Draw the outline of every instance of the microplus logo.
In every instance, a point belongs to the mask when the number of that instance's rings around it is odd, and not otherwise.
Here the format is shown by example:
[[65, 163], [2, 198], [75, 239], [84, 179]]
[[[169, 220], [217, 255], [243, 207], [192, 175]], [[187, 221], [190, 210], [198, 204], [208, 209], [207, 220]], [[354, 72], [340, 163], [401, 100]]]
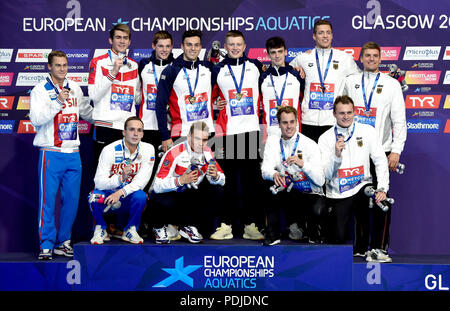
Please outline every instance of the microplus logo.
[[406, 49], [404, 55], [403, 60], [438, 60], [441, 48], [440, 46], [414, 46], [410, 47], [406, 47]]
[[435, 133], [439, 132], [441, 123], [441, 120], [433, 119], [429, 119], [431, 120], [407, 120], [407, 131], [411, 133]]
[[10, 62], [12, 57], [13, 51], [13, 49], [0, 49], [0, 62]]

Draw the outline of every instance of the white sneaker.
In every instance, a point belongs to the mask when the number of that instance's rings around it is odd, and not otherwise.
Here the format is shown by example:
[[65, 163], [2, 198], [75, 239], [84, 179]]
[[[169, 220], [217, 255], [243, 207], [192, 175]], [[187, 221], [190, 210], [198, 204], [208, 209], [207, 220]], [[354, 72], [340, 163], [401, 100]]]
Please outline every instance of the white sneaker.
[[105, 241], [109, 241], [109, 237], [107, 231], [106, 233], [106, 229], [101, 229], [103, 228], [99, 225], [98, 224], [95, 228], [93, 236], [91, 240], [90, 241], [91, 244], [97, 244], [97, 245], [105, 243], [103, 242]]
[[131, 226], [128, 230], [124, 231], [122, 236], [121, 239], [128, 242], [135, 244], [143, 244], [143, 240], [138, 234], [135, 226]]
[[186, 227], [181, 227], [179, 230], [180, 235], [187, 240], [192, 243], [198, 243], [202, 242], [203, 238], [201, 234], [198, 231], [196, 227], [192, 226], [184, 226]]
[[258, 227], [255, 226], [255, 223], [251, 223], [250, 225], [246, 225], [244, 228], [244, 232], [243, 237], [244, 239], [257, 240], [263, 240], [264, 238], [264, 236], [259, 232]]
[[70, 245], [71, 240], [67, 240], [64, 242], [59, 246], [54, 248], [53, 253], [57, 255], [69, 257], [73, 257], [73, 249]]
[[161, 228], [153, 228], [153, 232], [155, 236], [155, 242], [158, 244], [166, 244], [170, 243], [170, 240], [168, 235], [168, 231], [166, 226], [165, 226]]
[[289, 235], [288, 235], [290, 239], [295, 240], [301, 240], [303, 237], [303, 230], [299, 228], [297, 223], [294, 223], [289, 226]]
[[383, 250], [379, 249], [372, 249], [368, 254], [366, 258], [366, 261], [370, 262], [389, 263], [393, 262], [391, 261], [393, 260], [389, 257], [387, 252]]
[[169, 224], [167, 227], [167, 234], [169, 238], [169, 240], [177, 240], [181, 239], [181, 235], [179, 233], [178, 228], [173, 225]]
[[233, 238], [232, 229], [231, 225], [228, 225], [222, 222], [220, 227], [217, 227], [216, 232], [211, 235], [210, 238], [216, 240], [220, 240], [231, 239]]

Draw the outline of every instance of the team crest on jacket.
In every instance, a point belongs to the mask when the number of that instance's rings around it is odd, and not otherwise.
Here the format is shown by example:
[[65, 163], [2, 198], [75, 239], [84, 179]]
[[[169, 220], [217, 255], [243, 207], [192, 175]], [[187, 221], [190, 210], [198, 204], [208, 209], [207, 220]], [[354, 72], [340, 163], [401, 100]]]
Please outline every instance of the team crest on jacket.
[[360, 85], [359, 84], [355, 84], [354, 87], [355, 89], [359, 89]]
[[297, 150], [297, 155], [300, 160], [302, 160], [303, 159], [302, 152], [301, 150]]
[[309, 68], [310, 67], [313, 67], [315, 65], [312, 63], [308, 63]]
[[378, 93], [376, 94], [381, 94], [382, 93], [383, 85], [379, 85], [377, 88], [376, 92]]
[[358, 137], [356, 138], [358, 147], [362, 147], [363, 146], [363, 142], [362, 137]]
[[339, 61], [333, 61], [333, 69], [337, 70], [339, 67]]

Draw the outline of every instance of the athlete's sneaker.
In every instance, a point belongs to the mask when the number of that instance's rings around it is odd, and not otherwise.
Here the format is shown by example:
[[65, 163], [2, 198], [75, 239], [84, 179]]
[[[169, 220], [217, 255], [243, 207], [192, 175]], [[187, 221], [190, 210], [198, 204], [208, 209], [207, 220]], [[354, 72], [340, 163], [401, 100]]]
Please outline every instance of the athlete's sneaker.
[[42, 249], [39, 254], [38, 259], [41, 260], [52, 260], [52, 250], [50, 249]]
[[353, 255], [353, 257], [357, 257], [366, 258], [370, 253], [370, 251], [366, 251], [365, 253], [359, 252], [355, 252]]
[[131, 226], [128, 230], [124, 231], [122, 236], [121, 239], [128, 242], [135, 244], [143, 244], [143, 240], [138, 234], [135, 226]]
[[198, 231], [196, 227], [192, 226], [184, 226], [179, 229], [180, 236], [188, 240], [189, 242], [194, 243], [198, 243], [202, 242], [203, 238], [201, 234]]
[[153, 228], [153, 232], [155, 237], [155, 242], [158, 244], [166, 244], [170, 243], [170, 239], [168, 235], [168, 231], [166, 226], [161, 227], [163, 228]]
[[299, 228], [297, 223], [294, 223], [289, 226], [289, 235], [288, 235], [290, 239], [295, 240], [300, 240], [304, 237], [303, 230]]
[[181, 239], [181, 235], [179, 233], [178, 228], [173, 225], [169, 224], [167, 227], [167, 234], [170, 240], [177, 240]]
[[226, 225], [225, 223], [221, 223], [221, 227], [217, 227], [216, 232], [211, 235], [210, 238], [216, 240], [220, 240], [231, 239], [233, 238], [232, 229], [231, 225]]
[[70, 245], [70, 240], [64, 241], [61, 245], [55, 248], [54, 247], [53, 253], [57, 255], [69, 257], [73, 257], [73, 249]]
[[255, 223], [251, 223], [250, 225], [245, 225], [244, 230], [243, 238], [245, 239], [256, 240], [263, 240], [264, 238], [264, 236], [259, 232], [258, 227], [255, 226]]
[[264, 242], [261, 244], [264, 246], [271, 246], [276, 245], [281, 243], [281, 239], [279, 237], [275, 237], [271, 235], [266, 235]]
[[387, 252], [383, 250], [379, 249], [372, 249], [369, 253], [366, 258], [366, 261], [371, 262], [388, 263], [392, 262], [392, 259], [389, 257]]
[[90, 241], [91, 244], [94, 244], [99, 245], [104, 243], [104, 241], [109, 241], [108, 232], [107, 234], [106, 229], [102, 229], [101, 225], [97, 225], [95, 228], [93, 236], [91, 240]]

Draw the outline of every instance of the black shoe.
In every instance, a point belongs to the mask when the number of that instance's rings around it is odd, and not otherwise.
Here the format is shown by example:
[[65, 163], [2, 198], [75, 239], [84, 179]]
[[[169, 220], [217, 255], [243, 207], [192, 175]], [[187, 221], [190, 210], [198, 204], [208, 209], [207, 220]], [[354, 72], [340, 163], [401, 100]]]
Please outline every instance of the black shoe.
[[267, 236], [262, 244], [264, 246], [271, 246], [276, 245], [281, 243], [281, 239], [279, 238], [272, 237], [268, 236], [268, 238]]

